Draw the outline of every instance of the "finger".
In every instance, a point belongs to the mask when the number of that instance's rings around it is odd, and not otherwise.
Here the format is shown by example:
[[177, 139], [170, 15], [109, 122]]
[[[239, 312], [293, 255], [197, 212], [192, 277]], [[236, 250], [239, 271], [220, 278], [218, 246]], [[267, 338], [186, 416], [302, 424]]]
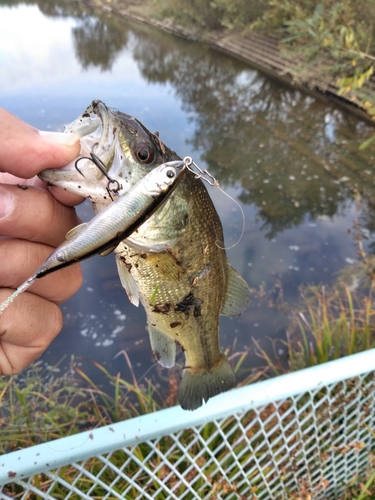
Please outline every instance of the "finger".
[[[0, 317], [0, 375], [12, 375], [21, 371], [42, 354], [56, 336], [61, 330], [63, 322], [62, 317], [62, 313], [57, 305], [45, 299], [33, 294], [25, 292], [22, 296], [18, 297], [17, 310], [17, 315], [12, 308], [12, 304]], [[4, 289], [0, 291], [0, 303], [6, 299], [8, 291]]]
[[47, 184], [43, 181], [37, 177], [35, 177], [28, 179], [24, 179], [20, 177], [14, 176], [12, 174], [4, 173], [0, 173], [0, 184], [7, 184], [16, 185], [20, 187], [39, 187], [50, 192], [54, 197], [56, 199], [61, 203], [67, 206], [75, 206], [80, 204], [86, 199], [83, 197], [81, 197], [75, 194], [70, 193], [62, 188], [51, 186], [47, 186]]
[[42, 133], [30, 125], [24, 122], [4, 109], [0, 109], [0, 122], [3, 126], [0, 129], [0, 141], [2, 148], [0, 163], [0, 171], [7, 172], [26, 179], [36, 175], [46, 168], [57, 168], [65, 165], [78, 156], [80, 150], [79, 137], [68, 134], [54, 134]]
[[[0, 261], [2, 265], [0, 268], [0, 286], [10, 288], [8, 296], [19, 286], [34, 274], [39, 267], [52, 252], [54, 248], [38, 243], [33, 243], [23, 240], [4, 239], [0, 241]], [[57, 303], [63, 302], [72, 296], [80, 287], [82, 283], [82, 272], [79, 264], [73, 264], [73, 265], [52, 273], [36, 281], [27, 291]]]
[[28, 240], [35, 242], [44, 243], [56, 248], [65, 238], [66, 233], [73, 227], [81, 222], [74, 209], [63, 205], [56, 200], [50, 193], [39, 188], [29, 187], [25, 189], [12, 185], [0, 185], [0, 235]]
[[68, 206], [75, 206], [81, 204], [84, 200], [85, 202], [85, 198], [84, 198], [72, 193], [70, 193], [62, 188], [59, 187], [49, 186], [49, 190], [55, 199], [56, 199], [61, 203]]
[[37, 177], [33, 177], [29, 179], [25, 179], [5, 172], [0, 172], [0, 184], [6, 184], [24, 186], [28, 186], [39, 187], [47, 190], [46, 183]]

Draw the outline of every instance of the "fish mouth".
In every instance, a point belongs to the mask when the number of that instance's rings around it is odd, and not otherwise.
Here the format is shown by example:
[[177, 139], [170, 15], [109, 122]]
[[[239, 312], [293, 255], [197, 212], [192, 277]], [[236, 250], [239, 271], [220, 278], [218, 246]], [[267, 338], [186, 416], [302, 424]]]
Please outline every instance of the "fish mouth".
[[[80, 137], [80, 143], [81, 147], [79, 156], [74, 160], [62, 168], [45, 170], [38, 175], [47, 184], [63, 188], [68, 191], [90, 199], [95, 202], [102, 202], [108, 198], [108, 175], [100, 169], [90, 156], [93, 152], [100, 160], [107, 173], [111, 170], [111, 180], [117, 181], [116, 171], [119, 168], [111, 168], [114, 164], [124, 160], [119, 139], [119, 129], [115, 123], [116, 118], [111, 110], [100, 100], [94, 100], [77, 119], [65, 127], [65, 132], [74, 134]], [[119, 192], [124, 189], [121, 183]]]
[[94, 100], [86, 109], [82, 114], [81, 117], [65, 127], [65, 132], [75, 133], [80, 136], [81, 148], [81, 156], [88, 155], [92, 152], [101, 157], [103, 163], [106, 163], [106, 157], [111, 149], [111, 145], [116, 138], [114, 127], [112, 135], [110, 133], [110, 116], [111, 112], [107, 106], [100, 100]]

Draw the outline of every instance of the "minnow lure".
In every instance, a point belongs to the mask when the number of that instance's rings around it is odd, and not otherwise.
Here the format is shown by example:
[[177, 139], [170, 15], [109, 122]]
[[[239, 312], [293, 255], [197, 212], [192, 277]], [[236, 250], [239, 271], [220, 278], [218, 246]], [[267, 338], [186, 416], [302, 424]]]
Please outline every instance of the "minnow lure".
[[[185, 170], [186, 165], [185, 161], [172, 161], [159, 165], [146, 175], [127, 192], [117, 197], [114, 201], [87, 223], [81, 224], [69, 231], [64, 242], [58, 247], [51, 254], [30, 278], [20, 285], [14, 293], [0, 305], [0, 316], [17, 296], [28, 288], [38, 279], [57, 270], [85, 259], [95, 254], [106, 255], [112, 252], [122, 240], [126, 238], [151, 216], [172, 192], [180, 180]], [[93, 160], [97, 166], [98, 159], [94, 156]]]

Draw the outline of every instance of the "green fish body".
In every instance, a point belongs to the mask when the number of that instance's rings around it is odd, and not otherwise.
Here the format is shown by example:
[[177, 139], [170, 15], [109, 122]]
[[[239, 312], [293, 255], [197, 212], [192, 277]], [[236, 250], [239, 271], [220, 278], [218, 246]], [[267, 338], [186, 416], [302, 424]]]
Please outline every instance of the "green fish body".
[[[192, 411], [210, 398], [237, 385], [236, 377], [219, 345], [219, 315], [238, 316], [248, 304], [250, 297], [249, 287], [243, 278], [229, 265], [224, 247], [222, 226], [218, 215], [203, 182], [187, 170], [178, 186], [162, 206], [128, 238], [115, 248], [116, 262], [121, 282], [133, 304], [141, 302], [146, 311], [152, 351], [156, 360], [165, 367], [170, 368], [175, 364], [176, 342], [186, 354], [178, 396], [181, 407]], [[150, 132], [136, 119], [120, 112], [110, 110], [101, 101], [94, 101], [78, 119], [66, 128], [66, 132], [73, 132], [81, 136], [82, 155], [93, 152], [104, 162], [111, 178], [119, 182], [122, 194], [158, 164], [178, 160], [178, 156], [161, 142], [157, 135]], [[47, 170], [40, 176], [48, 182], [88, 197], [93, 201], [95, 212], [101, 211], [111, 201], [105, 188], [107, 180], [98, 170], [80, 160], [79, 167], [85, 178], [71, 164], [63, 169]]]

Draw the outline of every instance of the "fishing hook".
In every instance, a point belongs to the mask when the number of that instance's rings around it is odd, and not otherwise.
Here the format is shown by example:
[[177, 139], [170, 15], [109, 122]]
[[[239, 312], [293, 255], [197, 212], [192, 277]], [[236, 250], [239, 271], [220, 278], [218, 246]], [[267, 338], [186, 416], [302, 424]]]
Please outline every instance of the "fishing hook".
[[[113, 179], [109, 176], [105, 166], [98, 156], [91, 152], [90, 155], [93, 162], [102, 173], [107, 179], [108, 181], [107, 186], [107, 190], [109, 193], [111, 192], [116, 195], [117, 195], [121, 187], [118, 181], [114, 179]], [[116, 187], [112, 189], [110, 189], [110, 187], [111, 183], [116, 185]]]
[[[98, 156], [91, 152], [90, 155], [92, 157], [81, 157], [76, 160], [75, 165], [76, 170], [84, 177], [85, 177], [81, 170], [78, 167], [78, 162], [83, 159], [86, 159], [93, 162], [96, 167], [98, 168], [108, 181], [106, 188], [111, 198], [113, 199], [111, 193], [117, 196], [121, 187], [118, 181], [110, 177], [103, 162], [102, 162]], [[115, 187], [113, 189], [109, 186], [114, 183]]]
[[84, 177], [85, 177], [81, 170], [78, 167], [78, 162], [83, 159], [89, 159], [90, 161], [90, 158], [86, 157], [81, 157], [76, 160], [74, 165], [76, 170], [80, 173], [79, 174], [83, 176]]

